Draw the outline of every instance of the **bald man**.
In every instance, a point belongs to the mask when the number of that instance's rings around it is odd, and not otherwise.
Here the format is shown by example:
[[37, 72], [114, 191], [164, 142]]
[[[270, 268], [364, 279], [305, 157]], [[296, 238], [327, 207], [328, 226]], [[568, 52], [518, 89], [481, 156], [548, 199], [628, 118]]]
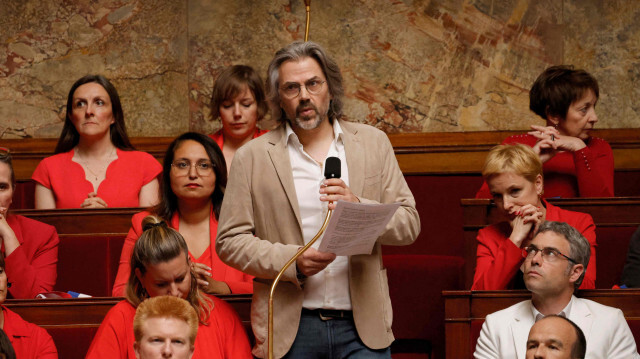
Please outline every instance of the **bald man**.
[[536, 322], [532, 327], [529, 333], [527, 344], [526, 359], [584, 359], [586, 350], [586, 339], [581, 329], [574, 323], [570, 320], [564, 317], [556, 315], [549, 315]]

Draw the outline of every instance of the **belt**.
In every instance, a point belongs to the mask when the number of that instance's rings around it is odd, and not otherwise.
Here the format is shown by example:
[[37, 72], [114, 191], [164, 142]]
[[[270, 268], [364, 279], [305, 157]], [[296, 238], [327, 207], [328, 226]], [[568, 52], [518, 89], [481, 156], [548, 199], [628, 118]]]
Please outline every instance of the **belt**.
[[353, 319], [353, 312], [349, 310], [342, 310], [320, 309], [316, 309], [312, 310], [304, 308], [302, 310], [302, 314], [309, 315], [318, 315], [321, 320], [325, 321], [335, 319]]

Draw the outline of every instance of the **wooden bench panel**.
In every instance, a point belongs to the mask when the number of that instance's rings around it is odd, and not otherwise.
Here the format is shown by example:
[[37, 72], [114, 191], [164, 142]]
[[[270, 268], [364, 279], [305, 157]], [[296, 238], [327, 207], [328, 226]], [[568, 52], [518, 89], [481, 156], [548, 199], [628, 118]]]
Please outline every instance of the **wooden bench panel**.
[[[60, 358], [82, 358], [86, 354], [94, 335], [106, 314], [113, 306], [123, 299], [121, 298], [77, 298], [75, 299], [49, 299], [27, 300], [7, 300], [4, 305], [21, 316], [23, 319], [47, 329], [54, 339]], [[250, 338], [254, 338], [250, 329], [250, 311], [251, 295], [227, 295], [229, 296], [218, 296], [229, 303], [237, 312]]]
[[12, 213], [25, 216], [41, 222], [49, 224], [55, 227], [60, 236], [69, 235], [84, 235], [97, 234], [126, 235], [131, 227], [131, 219], [133, 215], [143, 210], [143, 208], [107, 208], [103, 209], [62, 209], [40, 210], [32, 209], [12, 210]]

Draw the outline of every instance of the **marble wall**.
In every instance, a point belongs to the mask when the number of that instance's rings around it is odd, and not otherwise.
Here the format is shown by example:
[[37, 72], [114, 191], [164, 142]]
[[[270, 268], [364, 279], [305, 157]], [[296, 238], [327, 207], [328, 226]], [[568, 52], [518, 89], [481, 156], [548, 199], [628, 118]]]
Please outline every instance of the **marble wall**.
[[[323, 45], [341, 65], [346, 85], [345, 113], [349, 120], [370, 123], [390, 133], [458, 131], [518, 130], [543, 122], [528, 111], [528, 89], [537, 75], [548, 65], [564, 63], [588, 70], [600, 80], [599, 128], [627, 128], [640, 126], [637, 82], [640, 78], [640, 23], [634, 21], [640, 14], [640, 3], [634, 1], [606, 0], [312, 0], [310, 39]], [[114, 82], [122, 99], [130, 136], [173, 136], [188, 130], [210, 132], [220, 127], [219, 121], [211, 118], [208, 106], [214, 79], [224, 67], [237, 63], [251, 64], [263, 75], [275, 50], [304, 36], [304, 4], [302, 0], [1, 0], [0, 17], [0, 138], [58, 137], [64, 117], [67, 92], [74, 80], [88, 73], [102, 73]], [[262, 127], [272, 127], [274, 122], [266, 118]]]

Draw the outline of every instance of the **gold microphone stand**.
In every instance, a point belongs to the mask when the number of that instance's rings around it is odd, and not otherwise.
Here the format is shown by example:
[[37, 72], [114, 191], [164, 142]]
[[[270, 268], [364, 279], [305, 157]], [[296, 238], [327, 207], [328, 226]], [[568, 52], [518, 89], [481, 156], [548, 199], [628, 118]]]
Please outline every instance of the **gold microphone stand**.
[[323, 224], [317, 234], [289, 260], [279, 272], [274, 281], [271, 287], [268, 304], [268, 359], [273, 359], [273, 298], [275, 291], [275, 289], [284, 273], [292, 264], [296, 262], [297, 258], [301, 255], [319, 239], [325, 231], [332, 215], [333, 210], [329, 209], [325, 217]]
[[305, 3], [306, 15], [305, 36], [304, 39], [305, 42], [308, 41], [309, 32], [310, 24], [310, 4], [311, 0], [304, 0]]
[[[320, 238], [326, 229], [332, 214], [333, 210], [328, 210], [323, 223], [320, 229], [316, 235], [290, 259], [278, 273], [271, 286], [268, 303], [268, 359], [273, 359], [273, 297], [277, 286], [283, 274], [292, 264], [296, 262], [297, 258], [301, 255], [316, 242], [318, 238]], [[311, 0], [304, 0], [306, 12], [305, 36], [303, 40], [308, 41], [310, 22], [310, 4]]]

